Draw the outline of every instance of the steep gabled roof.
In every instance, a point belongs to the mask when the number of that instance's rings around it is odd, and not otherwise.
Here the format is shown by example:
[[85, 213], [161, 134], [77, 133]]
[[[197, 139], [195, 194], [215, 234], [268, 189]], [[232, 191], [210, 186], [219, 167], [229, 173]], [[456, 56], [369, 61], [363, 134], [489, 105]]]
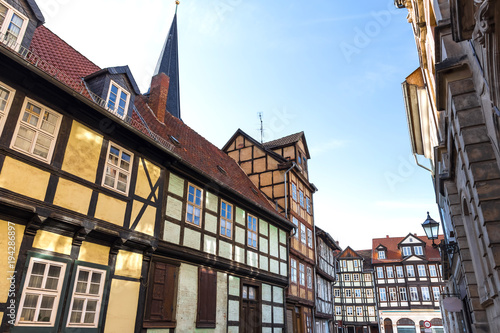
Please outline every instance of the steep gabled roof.
[[[401, 262], [403, 259], [399, 248], [399, 244], [410, 235], [414, 236], [416, 235], [409, 234], [408, 236], [402, 237], [394, 237], [376, 238], [372, 239], [372, 249], [374, 250], [372, 254], [372, 263], [375, 264], [380, 263]], [[432, 240], [428, 240], [426, 236], [416, 236], [423, 241], [425, 246], [424, 253], [425, 259], [429, 261], [440, 261], [440, 254], [438, 249], [432, 247]], [[378, 259], [378, 256], [374, 255], [377, 253], [376, 248], [380, 245], [386, 247], [386, 259]], [[439, 243], [445, 237], [441, 234], [438, 239], [434, 242]]]
[[363, 262], [363, 266], [364, 270], [373, 270], [372, 259], [372, 250], [370, 249], [366, 250], [361, 250], [355, 251], [364, 259]]
[[315, 226], [316, 232], [316, 234], [320, 237], [321, 237], [327, 241], [329, 246], [334, 250], [341, 250], [340, 246], [338, 244], [329, 233], [325, 231], [317, 226]]
[[342, 259], [349, 259], [356, 258], [361, 259], [363, 258], [360, 254], [355, 251], [349, 246], [346, 249], [338, 254], [337, 258]]
[[100, 68], [72, 47], [43, 25], [36, 28], [30, 47], [30, 50], [42, 59], [58, 69], [73, 80], [78, 81], [87, 76], [95, 72], [100, 70]]
[[167, 104], [166, 108], [169, 113], [180, 119], [181, 119], [180, 110], [180, 96], [179, 73], [178, 44], [177, 21], [177, 8], [167, 37], [155, 70], [154, 76], [162, 72], [166, 74], [170, 79], [169, 83]]
[[291, 146], [289, 145], [295, 144], [302, 139], [304, 142], [305, 153], [306, 153], [308, 160], [310, 157], [306, 140], [305, 141], [305, 136], [303, 131], [301, 131], [301, 132], [289, 135], [278, 139], [263, 143], [262, 145], [266, 148], [269, 149], [274, 149], [282, 147]]

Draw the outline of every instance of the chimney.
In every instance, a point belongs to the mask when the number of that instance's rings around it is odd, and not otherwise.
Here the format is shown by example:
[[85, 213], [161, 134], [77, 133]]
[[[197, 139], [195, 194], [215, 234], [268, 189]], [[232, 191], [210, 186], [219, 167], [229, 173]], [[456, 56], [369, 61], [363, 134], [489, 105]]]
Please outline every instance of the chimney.
[[158, 120], [164, 124], [167, 101], [170, 79], [165, 73], [161, 72], [152, 78], [148, 103], [155, 115]]

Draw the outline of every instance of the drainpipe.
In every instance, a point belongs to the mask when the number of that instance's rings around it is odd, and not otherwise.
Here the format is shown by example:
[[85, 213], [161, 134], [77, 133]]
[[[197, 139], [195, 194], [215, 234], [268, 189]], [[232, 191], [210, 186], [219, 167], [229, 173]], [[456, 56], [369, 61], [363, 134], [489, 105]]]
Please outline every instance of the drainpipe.
[[[286, 170], [284, 175], [285, 191], [285, 218], [289, 219], [288, 218], [288, 188], [287, 183], [288, 185], [287, 179], [287, 175], [290, 170], [296, 166], [296, 162], [292, 162], [292, 166], [288, 169]], [[295, 233], [294, 234], [295, 236]]]
[[413, 154], [415, 161], [415, 163], [420, 167], [428, 171], [433, 175], [434, 175], [434, 172], [430, 169], [420, 164], [415, 153]]

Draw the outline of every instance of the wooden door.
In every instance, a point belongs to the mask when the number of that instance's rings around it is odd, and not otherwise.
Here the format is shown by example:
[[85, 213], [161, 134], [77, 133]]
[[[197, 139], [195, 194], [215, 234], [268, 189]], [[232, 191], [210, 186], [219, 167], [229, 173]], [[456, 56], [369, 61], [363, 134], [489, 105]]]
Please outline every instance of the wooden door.
[[261, 329], [261, 323], [260, 306], [258, 290], [257, 286], [243, 285], [242, 296], [242, 303], [240, 323], [240, 332], [245, 333], [260, 333]]

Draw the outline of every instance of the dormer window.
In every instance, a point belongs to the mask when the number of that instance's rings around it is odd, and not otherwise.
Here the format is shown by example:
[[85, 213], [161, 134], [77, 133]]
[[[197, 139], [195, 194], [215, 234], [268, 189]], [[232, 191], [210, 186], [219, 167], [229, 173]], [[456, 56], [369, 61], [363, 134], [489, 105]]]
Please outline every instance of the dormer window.
[[1, 41], [8, 46], [17, 50], [18, 49], [24, 35], [28, 21], [28, 18], [24, 16], [20, 13], [16, 11], [6, 3], [0, 0], [0, 31]]
[[386, 259], [386, 255], [385, 250], [378, 250], [378, 259]]
[[415, 245], [414, 250], [415, 255], [421, 255], [419, 256], [423, 255], [423, 253], [422, 246], [416, 246]]
[[406, 247], [402, 247], [403, 256], [406, 257], [406, 256], [410, 256], [411, 254], [411, 249], [412, 248], [408, 247], [404, 246]]
[[109, 90], [106, 104], [108, 109], [121, 118], [125, 118], [130, 98], [130, 93], [124, 89], [115, 82], [111, 81]]

